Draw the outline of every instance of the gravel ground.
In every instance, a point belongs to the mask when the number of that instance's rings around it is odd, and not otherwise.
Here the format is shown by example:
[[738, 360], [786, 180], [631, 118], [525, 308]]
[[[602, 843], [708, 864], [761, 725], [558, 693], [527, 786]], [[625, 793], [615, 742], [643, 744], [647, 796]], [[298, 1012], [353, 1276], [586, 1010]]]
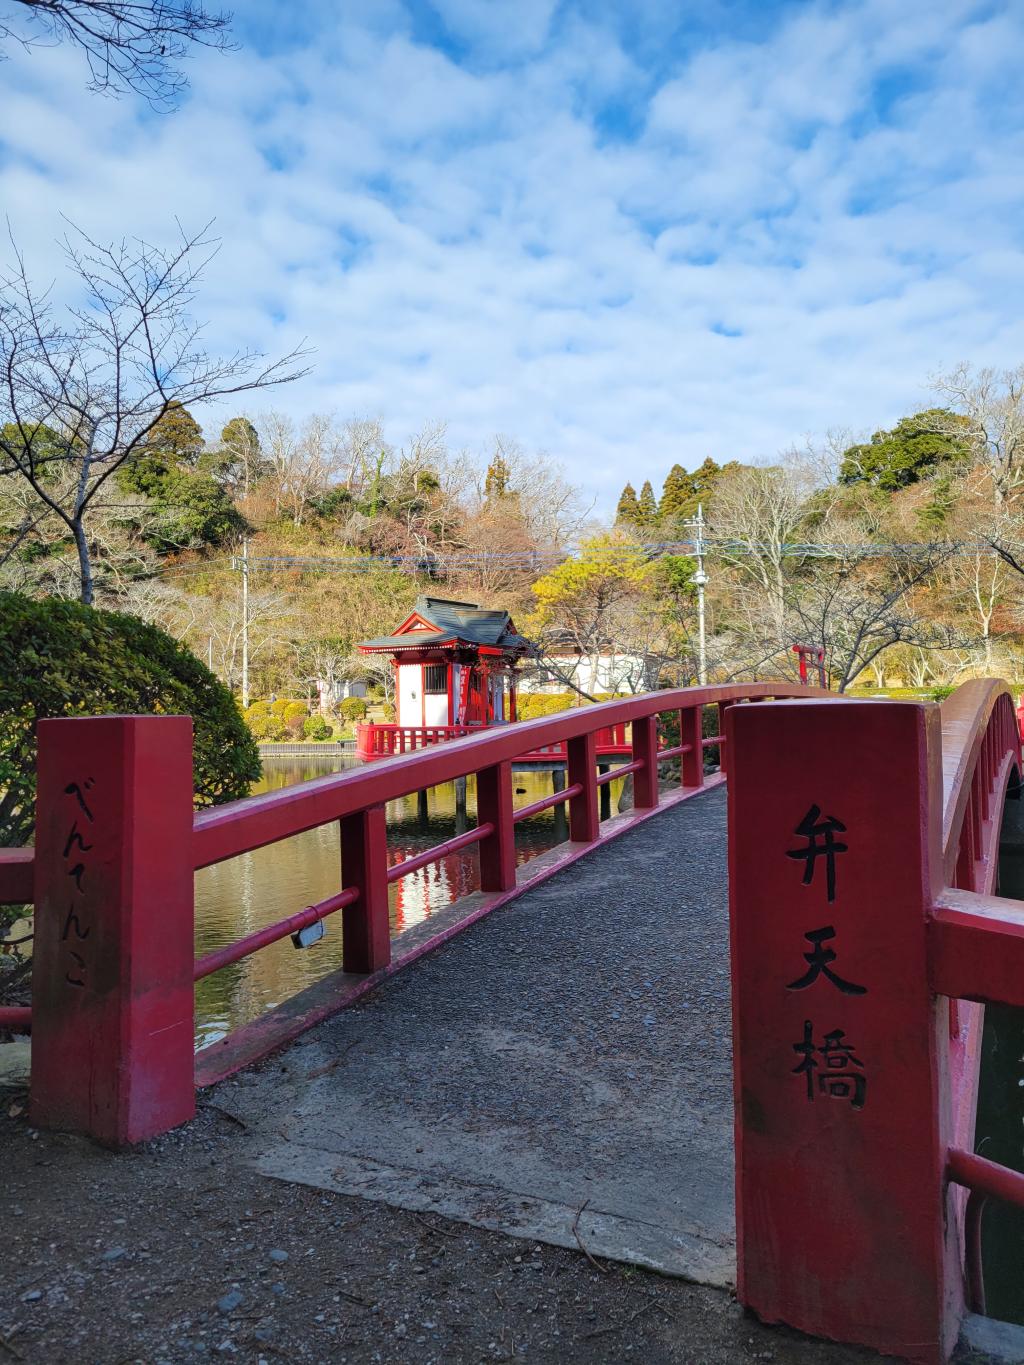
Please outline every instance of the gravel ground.
[[765, 1328], [743, 1313], [726, 1293], [616, 1265], [595, 1266], [580, 1252], [554, 1248], [371, 1202], [262, 1178], [244, 1164], [245, 1134], [209, 1100], [193, 1125], [129, 1153], [113, 1154], [74, 1137], [33, 1132], [15, 1111], [22, 1101], [7, 1094], [0, 1125], [5, 1190], [0, 1218], [0, 1361], [87, 1365], [234, 1360], [249, 1362], [476, 1362], [506, 1360], [603, 1362], [633, 1359], [687, 1365], [772, 1361], [780, 1365], [852, 1365], [879, 1357]]

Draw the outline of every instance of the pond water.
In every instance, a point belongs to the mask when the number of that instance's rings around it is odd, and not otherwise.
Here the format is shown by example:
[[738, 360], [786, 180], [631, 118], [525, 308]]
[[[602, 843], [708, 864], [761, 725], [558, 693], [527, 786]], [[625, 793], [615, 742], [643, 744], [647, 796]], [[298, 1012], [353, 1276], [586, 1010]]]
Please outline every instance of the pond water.
[[[196, 873], [196, 956], [202, 955], [336, 893], [340, 888], [339, 828], [333, 823]], [[288, 937], [196, 983], [196, 1046], [210, 1044], [341, 966], [341, 914], [325, 920], [326, 937], [308, 950], [296, 950]], [[478, 887], [478, 852], [472, 848], [443, 858], [390, 885], [391, 933], [398, 934]], [[467, 780], [467, 823], [458, 825], [454, 782], [427, 791], [425, 817], [416, 793], [387, 805], [389, 860], [390, 864], [442, 842], [475, 823], [475, 780]], [[355, 764], [354, 757], [314, 753], [295, 756], [264, 756], [264, 777], [254, 788], [254, 794], [290, 786]], [[563, 808], [546, 810], [516, 826], [517, 859], [521, 863], [567, 838]], [[551, 771], [514, 772], [515, 806], [525, 805], [552, 793]], [[617, 807], [623, 782], [610, 784], [612, 809]]]

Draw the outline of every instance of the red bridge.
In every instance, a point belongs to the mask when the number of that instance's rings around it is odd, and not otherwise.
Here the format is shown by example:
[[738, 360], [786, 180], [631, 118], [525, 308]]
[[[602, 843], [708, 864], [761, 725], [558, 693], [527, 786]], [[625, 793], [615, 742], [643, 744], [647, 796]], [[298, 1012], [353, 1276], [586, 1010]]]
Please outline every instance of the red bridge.
[[[1024, 1205], [1024, 1176], [975, 1154], [973, 1136], [983, 1004], [1024, 1005], [1024, 904], [996, 896], [998, 842], [1005, 798], [1020, 793], [1021, 744], [1011, 696], [1001, 682], [969, 682], [941, 705], [854, 701], [776, 683], [666, 691], [488, 731], [193, 815], [190, 719], [179, 717], [114, 717], [40, 722], [36, 848], [0, 852], [0, 901], [36, 905], [32, 1011], [2, 1010], [0, 1026], [32, 1031], [32, 1122], [79, 1132], [114, 1146], [140, 1141], [191, 1119], [197, 1093], [336, 1013], [483, 917], [553, 880], [554, 899], [537, 905], [547, 924], [578, 878], [674, 826], [672, 811], [704, 809], [703, 839], [718, 838], [714, 789], [727, 785], [735, 1136], [735, 1275], [739, 1299], [764, 1319], [933, 1365], [950, 1357], [965, 1310], [985, 1311], [978, 1238], [986, 1199]], [[338, 893], [195, 962], [192, 881], [196, 870], [334, 821], [339, 831]], [[340, 911], [344, 970], [197, 1055], [193, 1053], [193, 982]], [[383, 806], [392, 799], [472, 774], [477, 782], [477, 826], [434, 848], [390, 866]], [[455, 849], [479, 847], [479, 891], [436, 920], [391, 939], [387, 885]], [[568, 807], [569, 842], [517, 870], [515, 825], [563, 801]], [[564, 753], [566, 789], [516, 809], [511, 770], [524, 754]], [[626, 773], [633, 777], [633, 811], [600, 822], [599, 786]], [[665, 903], [706, 854], [695, 846], [671, 849]], [[624, 761], [615, 771], [598, 771], [598, 732], [620, 735]], [[650, 1166], [643, 1196], [652, 1201], [672, 1172]], [[583, 997], [601, 976], [594, 957], [572, 986]], [[697, 991], [680, 959], [671, 987]], [[721, 752], [720, 770], [705, 774], [706, 749]], [[574, 926], [562, 924], [560, 943], [571, 946]], [[722, 722], [704, 735], [707, 708]], [[718, 1283], [720, 1270], [686, 1272]]]

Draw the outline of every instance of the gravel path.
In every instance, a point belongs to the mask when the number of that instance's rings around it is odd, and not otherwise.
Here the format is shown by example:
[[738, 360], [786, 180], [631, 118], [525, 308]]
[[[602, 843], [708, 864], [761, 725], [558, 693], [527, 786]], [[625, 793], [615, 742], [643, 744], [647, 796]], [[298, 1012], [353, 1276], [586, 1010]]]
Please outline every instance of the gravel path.
[[0, 1215], [0, 1362], [11, 1365], [186, 1365], [224, 1360], [269, 1365], [285, 1362], [337, 1362], [342, 1365], [469, 1365], [493, 1361], [582, 1362], [644, 1361], [648, 1365], [856, 1365], [880, 1358], [763, 1327], [742, 1312], [726, 1293], [614, 1264], [598, 1271], [584, 1255], [373, 1202], [266, 1179], [248, 1165], [248, 1136], [218, 1108], [219, 1094], [206, 1098], [194, 1124], [131, 1153], [112, 1154], [74, 1137], [34, 1133], [8, 1111], [19, 1102], [6, 1094], [0, 1119], [4, 1187]]

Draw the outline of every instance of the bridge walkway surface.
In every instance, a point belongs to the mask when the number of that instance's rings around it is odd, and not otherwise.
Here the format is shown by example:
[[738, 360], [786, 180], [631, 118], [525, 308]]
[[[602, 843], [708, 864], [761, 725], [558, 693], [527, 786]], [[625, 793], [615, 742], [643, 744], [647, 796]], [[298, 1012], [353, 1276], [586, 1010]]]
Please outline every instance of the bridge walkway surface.
[[471, 1223], [723, 1286], [734, 1281], [734, 1237], [725, 794], [721, 788], [666, 811], [483, 919], [359, 1004], [330, 1019], [263, 1067], [241, 1074], [226, 1104], [256, 1139], [258, 1169], [266, 1174]]

